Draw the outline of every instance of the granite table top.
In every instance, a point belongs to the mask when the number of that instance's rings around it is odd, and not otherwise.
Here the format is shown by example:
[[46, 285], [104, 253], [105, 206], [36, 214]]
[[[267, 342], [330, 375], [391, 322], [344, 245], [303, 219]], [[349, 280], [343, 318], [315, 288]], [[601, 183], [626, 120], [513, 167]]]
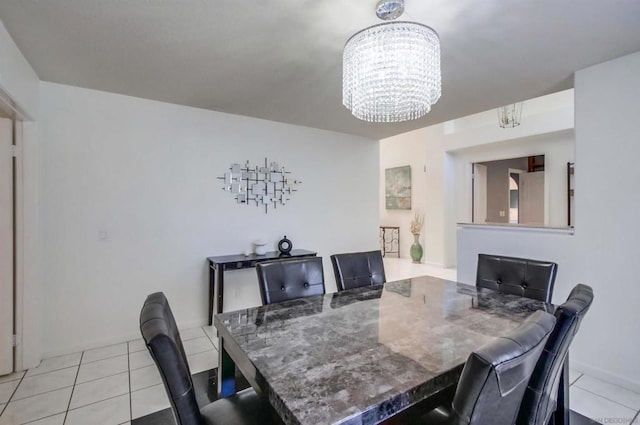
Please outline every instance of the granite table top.
[[457, 382], [466, 358], [475, 349], [514, 328], [531, 313], [539, 309], [552, 310], [551, 304], [426, 276], [388, 283], [383, 286], [361, 288], [216, 315], [215, 324], [221, 338], [242, 372], [268, 399], [287, 425], [344, 424], [375, 424]]

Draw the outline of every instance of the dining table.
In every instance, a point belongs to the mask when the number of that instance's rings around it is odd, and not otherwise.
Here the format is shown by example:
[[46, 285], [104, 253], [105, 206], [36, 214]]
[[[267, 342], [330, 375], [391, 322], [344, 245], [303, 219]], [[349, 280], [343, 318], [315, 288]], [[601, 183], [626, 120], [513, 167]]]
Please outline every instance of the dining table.
[[425, 403], [448, 388], [455, 388], [465, 362], [471, 352], [513, 329], [536, 310], [554, 311], [554, 306], [544, 302], [429, 276], [421, 276], [387, 283], [234, 311], [216, 315], [213, 322], [219, 333], [218, 393], [220, 397], [229, 397], [237, 392], [236, 369], [240, 371], [252, 387], [266, 398], [285, 424], [292, 425], [343, 424], [352, 425], [378, 424], [417, 405]]

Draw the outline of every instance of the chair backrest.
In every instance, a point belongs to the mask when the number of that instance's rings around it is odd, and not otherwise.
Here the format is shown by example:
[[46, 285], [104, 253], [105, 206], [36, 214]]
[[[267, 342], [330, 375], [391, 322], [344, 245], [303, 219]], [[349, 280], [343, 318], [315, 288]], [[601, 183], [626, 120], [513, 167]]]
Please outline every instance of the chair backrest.
[[279, 260], [257, 263], [256, 267], [263, 305], [316, 295], [321, 295], [325, 293], [324, 276], [322, 261], [322, 257], [305, 257], [293, 259]]
[[551, 302], [557, 270], [557, 264], [552, 262], [484, 254], [479, 254], [476, 279], [476, 286], [496, 290], [504, 293], [517, 295], [542, 301]]
[[522, 403], [517, 423], [521, 425], [547, 425], [557, 405], [557, 398], [560, 380], [563, 372], [563, 367], [571, 343], [579, 328], [581, 322], [591, 305], [594, 297], [592, 288], [586, 285], [578, 284], [571, 292], [566, 302], [561, 305], [556, 309], [555, 316], [557, 321], [553, 331], [537, 364], [529, 384]]
[[168, 302], [165, 295], [161, 292], [151, 294], [146, 298], [140, 314], [140, 331], [148, 349], [158, 368], [174, 412], [177, 425], [204, 425], [197, 403], [190, 372], [183, 346], [175, 321]]
[[381, 285], [385, 283], [386, 279], [381, 251], [375, 251], [352, 253], [336, 254], [331, 256], [336, 282], [339, 291], [359, 287], [366, 286]]
[[554, 316], [540, 310], [533, 314], [517, 328], [504, 336], [497, 338], [471, 354], [466, 362], [455, 393], [452, 405], [452, 425], [514, 425], [526, 387], [537, 361], [553, 328], [555, 321]]

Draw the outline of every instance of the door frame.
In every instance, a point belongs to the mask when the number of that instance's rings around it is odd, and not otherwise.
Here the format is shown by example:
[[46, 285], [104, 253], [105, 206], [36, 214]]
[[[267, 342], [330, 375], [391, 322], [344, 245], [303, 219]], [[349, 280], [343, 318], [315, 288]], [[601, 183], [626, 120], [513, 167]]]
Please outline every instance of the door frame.
[[[507, 222], [510, 224], [519, 224], [520, 222], [520, 180], [518, 183], [518, 223], [511, 223], [510, 192], [510, 188], [508, 184], [507, 191], [507, 218], [508, 218]], [[526, 173], [526, 170], [510, 168], [508, 168], [507, 181], [511, 178], [511, 174], [522, 174]]]
[[15, 277], [14, 296], [14, 333], [16, 337], [16, 344], [14, 348], [14, 370], [19, 371], [38, 366], [42, 358], [41, 331], [40, 270], [39, 251], [40, 241], [39, 206], [39, 153], [37, 123], [33, 120], [32, 116], [18, 105], [0, 83], [0, 113], [13, 119], [15, 151], [14, 166], [14, 231], [15, 235], [14, 256], [14, 273]]
[[2, 303], [0, 307], [0, 374], [4, 375], [13, 372], [15, 367], [15, 351], [14, 347], [15, 323], [15, 295], [16, 291], [15, 284], [15, 243], [16, 239], [15, 228], [15, 165], [13, 143], [14, 145], [14, 124], [13, 119], [2, 114], [0, 118], [0, 169], [1, 173], [0, 178], [1, 183], [0, 194], [3, 212], [1, 216], [0, 233], [3, 241], [2, 246], [2, 253], [0, 257], [0, 299]]
[[[478, 223], [482, 224], [486, 223], [487, 213], [487, 166], [477, 163], [472, 163], [472, 223]], [[483, 216], [485, 220], [479, 221]]]

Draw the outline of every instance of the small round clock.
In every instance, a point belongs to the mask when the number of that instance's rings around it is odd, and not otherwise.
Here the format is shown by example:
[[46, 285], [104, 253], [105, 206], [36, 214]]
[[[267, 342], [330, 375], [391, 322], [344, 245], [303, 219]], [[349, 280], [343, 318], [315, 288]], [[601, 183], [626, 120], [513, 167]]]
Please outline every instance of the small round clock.
[[280, 251], [281, 255], [290, 255], [290, 252], [292, 248], [292, 243], [285, 235], [284, 238], [279, 241], [278, 246], [278, 250]]

